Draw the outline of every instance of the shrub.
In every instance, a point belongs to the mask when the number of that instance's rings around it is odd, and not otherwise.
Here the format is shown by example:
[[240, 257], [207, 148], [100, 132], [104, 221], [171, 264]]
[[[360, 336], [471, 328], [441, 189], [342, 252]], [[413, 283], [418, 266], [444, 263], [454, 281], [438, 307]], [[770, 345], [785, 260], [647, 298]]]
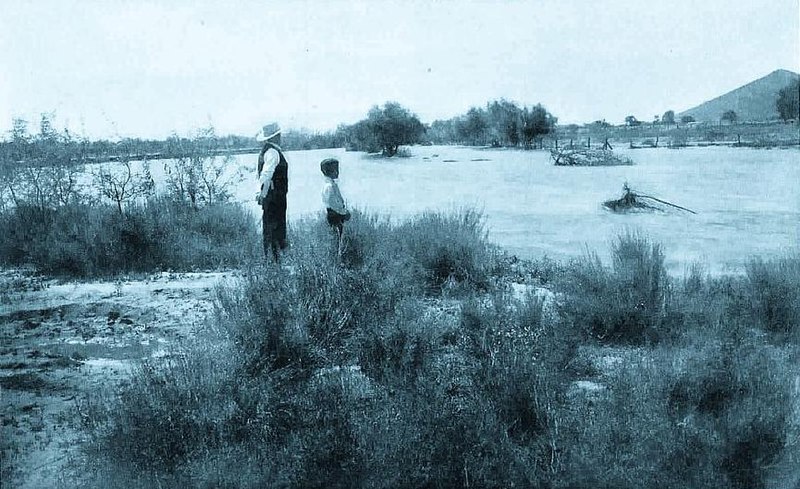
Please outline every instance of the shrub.
[[562, 303], [562, 313], [577, 325], [583, 327], [593, 336], [604, 342], [638, 344], [656, 341], [673, 333], [664, 329], [670, 288], [669, 282], [664, 266], [664, 257], [659, 245], [650, 242], [646, 237], [633, 233], [628, 233], [618, 237], [612, 247], [614, 267], [610, 270], [604, 267], [596, 255], [590, 255], [573, 263], [559, 286], [569, 298]]
[[181, 270], [203, 269], [234, 266], [243, 262], [247, 255], [255, 253], [257, 240], [253, 217], [238, 205], [228, 204], [209, 206], [197, 211], [162, 198], [131, 206], [122, 214], [110, 205], [71, 204], [52, 209], [20, 205], [3, 214], [0, 220], [0, 230], [8, 237], [0, 248], [0, 261], [12, 265], [33, 264], [40, 272], [81, 277], [172, 269]]
[[756, 321], [767, 331], [800, 340], [800, 264], [800, 258], [784, 258], [768, 262], [756, 259], [750, 262], [746, 268], [753, 315]]
[[283, 377], [289, 379], [309, 378], [320, 353], [315, 350], [305, 324], [299, 322], [291, 310], [298, 301], [297, 289], [291, 287], [289, 273], [279, 267], [255, 268], [255, 273], [249, 273], [241, 280], [219, 289], [217, 293], [217, 323], [236, 352], [236, 368], [239, 374], [247, 378], [258, 378], [280, 372]]
[[[478, 485], [485, 487], [530, 486], [551, 478], [556, 409], [566, 386], [561, 382], [566, 349], [557, 345], [562, 338], [542, 318], [542, 303], [532, 297], [520, 304], [501, 290], [486, 303], [476, 297], [462, 313], [438, 309], [444, 300], [426, 295], [428, 276], [417, 272], [426, 269], [396, 232], [418, 232], [412, 224], [393, 225], [356, 214], [349, 233], [366, 238], [339, 261], [335, 241], [321, 222], [303, 222], [293, 227], [292, 270], [260, 264], [219, 291], [215, 325], [211, 332], [170, 358], [142, 366], [119, 397], [108, 400], [94, 422], [94, 454], [104, 467], [127, 465], [133, 469], [121, 479], [98, 471], [98, 482], [176, 485], [191, 487], [259, 487], [277, 485], [296, 487], [369, 487]], [[432, 223], [420, 227], [436, 234]], [[227, 472], [235, 467], [238, 478]]]
[[745, 343], [714, 342], [707, 339], [681, 348], [660, 349], [645, 353], [639, 359], [625, 363], [605, 380], [606, 387], [599, 396], [586, 396], [575, 405], [572, 418], [561, 433], [568, 439], [561, 444], [566, 447], [564, 476], [568, 487], [630, 487], [760, 488], [765, 486], [774, 465], [784, 460], [796, 460], [797, 448], [786, 443], [791, 433], [796, 433], [798, 421], [793, 413], [792, 384], [797, 373], [788, 352], [766, 346], [750, 337]]
[[463, 284], [471, 288], [486, 289], [489, 279], [488, 273], [492, 261], [483, 227], [481, 214], [473, 210], [466, 209], [454, 213], [426, 212], [405, 222], [397, 230], [398, 238], [415, 262], [419, 264], [426, 275], [427, 283], [430, 289], [439, 290], [449, 283]]
[[[93, 436], [90, 454], [98, 486], [123, 487], [575, 487], [638, 487], [765, 488], [775, 466], [791, 467], [800, 454], [792, 440], [800, 431], [796, 402], [797, 346], [769, 346], [760, 331], [747, 326], [756, 301], [745, 278], [706, 278], [697, 269], [674, 291], [664, 272], [661, 249], [638, 235], [626, 234], [615, 241], [613, 266], [605, 268], [595, 256], [572, 265], [558, 283], [565, 293], [556, 296], [564, 317], [544, 313], [543, 299], [531, 294], [516, 300], [508, 283], [487, 283], [486, 291], [465, 277], [461, 296], [432, 295], [430, 255], [418, 254], [413, 241], [461, 226], [451, 215], [440, 221], [417, 218], [396, 225], [387, 220], [355, 213], [349, 231], [352, 241], [340, 257], [335, 236], [321, 219], [293, 224], [289, 268], [253, 261], [243, 275], [219, 289], [214, 324], [196, 340], [166, 358], [143, 363], [119, 395], [104, 400], [87, 416]], [[667, 339], [683, 332], [680, 342], [633, 348], [616, 344]], [[615, 345], [586, 345], [586, 324], [596, 334]], [[484, 250], [473, 232], [464, 232], [463, 241]], [[605, 362], [612, 355], [625, 361]], [[505, 267], [491, 262], [490, 271]]]

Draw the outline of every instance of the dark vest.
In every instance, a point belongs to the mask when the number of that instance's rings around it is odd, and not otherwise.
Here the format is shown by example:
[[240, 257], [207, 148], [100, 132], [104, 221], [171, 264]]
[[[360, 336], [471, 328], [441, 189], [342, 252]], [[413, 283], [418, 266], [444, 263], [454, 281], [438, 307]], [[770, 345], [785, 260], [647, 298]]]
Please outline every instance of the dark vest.
[[262, 170], [264, 165], [264, 155], [270, 148], [276, 150], [279, 155], [279, 162], [272, 176], [273, 190], [279, 194], [284, 195], [288, 192], [288, 163], [281, 149], [276, 145], [269, 142], [265, 142], [258, 159], [258, 169], [259, 175]]

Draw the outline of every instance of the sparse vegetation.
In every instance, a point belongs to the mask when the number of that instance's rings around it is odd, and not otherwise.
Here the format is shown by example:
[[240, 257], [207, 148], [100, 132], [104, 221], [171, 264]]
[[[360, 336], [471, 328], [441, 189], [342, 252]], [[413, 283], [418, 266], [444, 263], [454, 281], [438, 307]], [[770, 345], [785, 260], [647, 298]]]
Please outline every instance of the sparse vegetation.
[[254, 218], [239, 204], [228, 202], [229, 175], [223, 175], [227, 158], [216, 155], [218, 141], [211, 127], [184, 145], [178, 137], [173, 140], [172, 150], [182, 155], [167, 165], [181, 174], [180, 179], [171, 173], [166, 192], [157, 196], [148, 161], [132, 162], [126, 155], [117, 161], [94, 165], [90, 172], [93, 186], [80, 183], [86, 169], [65, 153], [69, 140], [60, 141], [53, 131], [49, 118], [43, 116], [41, 134], [35, 140], [38, 150], [25, 134], [25, 123], [15, 123], [15, 140], [10, 144], [29, 149], [19, 154], [35, 155], [29, 160], [0, 159], [0, 233], [4, 238], [0, 243], [0, 263], [16, 266], [33, 265], [39, 272], [62, 276], [84, 277], [164, 270], [188, 270], [238, 266], [254, 253], [257, 234]]
[[7, 265], [34, 265], [39, 272], [62, 276], [84, 277], [164, 270], [190, 270], [237, 266], [251, 253], [258, 237], [253, 217], [237, 204], [219, 204], [196, 211], [165, 198], [155, 198], [142, 203], [128, 206], [124, 213], [120, 213], [115, 206], [96, 204], [72, 204], [54, 209], [42, 209], [26, 205], [18, 206], [0, 215], [0, 230], [4, 237], [0, 246], [0, 260]]
[[[666, 276], [661, 248], [638, 234], [625, 234], [616, 241], [610, 269], [592, 256], [555, 271], [553, 298], [532, 293], [514, 296], [508, 282], [491, 278], [514, 276], [514, 264], [488, 247], [477, 214], [467, 211], [454, 214], [427, 214], [400, 223], [360, 213], [354, 214], [345, 251], [338, 259], [334, 236], [321, 220], [304, 221], [293, 228], [292, 270], [259, 265], [219, 290], [217, 315], [208, 330], [165, 359], [144, 362], [123, 391], [94, 404], [87, 413], [92, 471], [96, 487], [399, 487], [634, 487], [666, 485], [703, 488], [766, 487], [773, 469], [797, 461], [797, 445], [788, 441], [800, 428], [793, 392], [798, 349], [794, 343], [776, 345], [784, 311], [773, 313], [773, 323], [751, 322], [796, 282], [796, 263], [753, 263], [749, 277], [713, 279], [696, 267], [682, 282]], [[422, 248], [419, 242], [454, 244]]]

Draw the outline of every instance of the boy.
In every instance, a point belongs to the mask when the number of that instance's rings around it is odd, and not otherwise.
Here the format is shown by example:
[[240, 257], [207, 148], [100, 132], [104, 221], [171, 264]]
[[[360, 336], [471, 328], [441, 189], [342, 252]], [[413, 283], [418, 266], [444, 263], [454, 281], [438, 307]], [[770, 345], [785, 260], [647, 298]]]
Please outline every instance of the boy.
[[339, 173], [339, 161], [334, 158], [325, 158], [320, 165], [321, 169], [326, 181], [322, 193], [323, 204], [326, 208], [328, 224], [337, 230], [340, 248], [343, 229], [343, 223], [350, 219], [350, 213], [347, 209], [336, 180], [338, 179]]

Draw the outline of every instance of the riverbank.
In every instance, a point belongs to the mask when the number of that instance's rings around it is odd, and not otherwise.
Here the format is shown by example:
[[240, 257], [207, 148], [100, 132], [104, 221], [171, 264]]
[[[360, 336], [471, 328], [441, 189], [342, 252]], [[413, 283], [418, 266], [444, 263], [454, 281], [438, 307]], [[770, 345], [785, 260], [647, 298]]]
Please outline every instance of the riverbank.
[[[440, 485], [584, 487], [588, 486], [789, 487], [797, 480], [795, 436], [800, 428], [797, 366], [800, 269], [797, 258], [751, 262], [744, 276], [713, 278], [697, 268], [684, 276], [668, 275], [661, 247], [638, 234], [621, 235], [613, 244], [609, 263], [588, 256], [571, 262], [517, 260], [487, 242], [477, 214], [431, 214], [396, 222], [358, 213], [351, 222], [341, 259], [325, 224], [314, 220], [296, 224], [285, 268], [254, 264], [223, 274], [163, 274], [132, 280], [57, 282], [33, 276], [5, 275], [3, 332], [14, 346], [3, 353], [4, 428], [12, 463], [3, 469], [34, 488], [50, 472], [63, 487], [193, 487], [314, 486], [383, 487]], [[96, 368], [97, 359], [111, 351], [125, 369]]]

